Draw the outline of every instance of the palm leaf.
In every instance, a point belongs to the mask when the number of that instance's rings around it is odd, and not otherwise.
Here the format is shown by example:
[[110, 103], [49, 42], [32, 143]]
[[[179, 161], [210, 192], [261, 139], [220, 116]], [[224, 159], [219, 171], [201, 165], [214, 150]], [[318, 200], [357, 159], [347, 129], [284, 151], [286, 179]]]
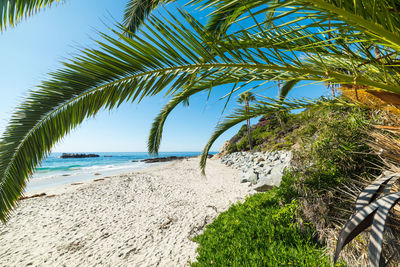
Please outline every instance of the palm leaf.
[[4, 31], [8, 27], [14, 27], [17, 23], [23, 19], [35, 14], [46, 7], [50, 7], [54, 3], [60, 2], [63, 0], [0, 0], [0, 32]]
[[166, 3], [176, 1], [174, 0], [129, 0], [126, 6], [124, 13], [123, 20], [123, 24], [125, 28], [126, 34], [131, 37], [143, 23], [144, 21], [154, 9], [161, 5]]
[[279, 94], [279, 98], [283, 101], [286, 97], [288, 94], [299, 81], [300, 80], [292, 80], [284, 83], [284, 84], [280, 90]]
[[362, 191], [357, 199], [355, 206], [355, 212], [359, 211], [361, 209], [372, 202], [382, 193], [389, 193], [393, 185], [399, 178], [399, 174], [395, 173], [397, 174], [387, 175], [383, 175], [377, 179], [372, 183], [369, 185]]
[[156, 118], [155, 118], [151, 128], [148, 140], [148, 152], [151, 154], [158, 154], [159, 149], [161, 142], [163, 130], [164, 125], [167, 118], [170, 113], [176, 106], [185, 101], [192, 95], [204, 90], [204, 88], [197, 88], [193, 89], [189, 89], [175, 95], [172, 100], [163, 107], [161, 111]]
[[343, 248], [347, 244], [363, 231], [372, 225], [370, 236], [369, 251], [370, 266], [384, 266], [385, 264], [382, 254], [383, 233], [386, 219], [390, 210], [400, 199], [400, 193], [393, 193], [384, 196], [374, 201], [354, 214], [344, 226], [340, 234], [337, 244], [334, 257], [334, 263], [339, 259], [339, 254]]

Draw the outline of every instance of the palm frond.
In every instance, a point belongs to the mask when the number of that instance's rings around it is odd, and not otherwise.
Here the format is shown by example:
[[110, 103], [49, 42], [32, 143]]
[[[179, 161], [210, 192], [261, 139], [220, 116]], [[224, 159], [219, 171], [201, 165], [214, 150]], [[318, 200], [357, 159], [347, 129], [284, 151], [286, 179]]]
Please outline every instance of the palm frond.
[[385, 194], [389, 193], [394, 183], [400, 178], [398, 173], [390, 175], [383, 175], [377, 179], [372, 183], [369, 185], [362, 191], [357, 199], [355, 206], [355, 212], [359, 211], [361, 209], [367, 205], [371, 203], [376, 199], [378, 198], [379, 194]]
[[[253, 1], [248, 0], [244, 1], [240, 1], [242, 7], [247, 7], [247, 13], [241, 12], [239, 21], [249, 19], [254, 15], [261, 14], [280, 13], [281, 15], [272, 16], [271, 20], [281, 21], [281, 23], [286, 25], [295, 22], [307, 20], [317, 20], [321, 22], [330, 20], [334, 21], [335, 31], [352, 31], [355, 29], [377, 39], [378, 44], [386, 45], [398, 50], [400, 43], [400, 35], [398, 34], [400, 26], [400, 20], [397, 15], [398, 7], [393, 1], [387, 0], [368, 1], [357, 0], [353, 1], [331, 0], [289, 0], [277, 2], [273, 0], [265, 0]], [[202, 2], [204, 7], [212, 7], [217, 9], [211, 13], [216, 17], [225, 14], [231, 14], [232, 19], [225, 18], [225, 21], [235, 24], [239, 22], [233, 18], [238, 18], [238, 14], [234, 12], [238, 7], [238, 1], [226, 1], [221, 4], [221, 1], [198, 1], [191, 1], [197, 3]], [[249, 9], [255, 10], [251, 15]], [[294, 13], [301, 15], [292, 16]], [[309, 26], [311, 21], [308, 21]]]
[[157, 116], [153, 121], [148, 140], [148, 152], [151, 154], [158, 154], [159, 149], [161, 142], [163, 130], [164, 125], [167, 118], [171, 111], [179, 104], [184, 102], [191, 96], [208, 88], [200, 87], [196, 87], [198, 88], [193, 88], [185, 90], [177, 94], [165, 105]]
[[176, 1], [174, 0], [129, 0], [127, 4], [124, 12], [123, 21], [124, 28], [127, 35], [130, 36], [137, 31], [141, 24], [142, 25], [144, 21], [154, 9], [161, 5], [166, 3]]
[[0, 0], [0, 32], [4, 31], [8, 27], [14, 27], [17, 23], [23, 19], [35, 14], [46, 7], [50, 7], [54, 3], [60, 2], [63, 0]]
[[286, 97], [288, 94], [294, 87], [299, 81], [300, 80], [292, 80], [285, 82], [281, 89], [280, 88], [279, 94], [279, 98], [283, 101]]
[[372, 225], [370, 236], [369, 251], [370, 266], [384, 266], [385, 262], [382, 256], [383, 233], [386, 219], [390, 210], [400, 199], [400, 193], [391, 193], [393, 194], [388, 194], [374, 201], [354, 214], [344, 226], [340, 234], [335, 251], [334, 262], [338, 261], [339, 254], [343, 248], [347, 244], [363, 231]]

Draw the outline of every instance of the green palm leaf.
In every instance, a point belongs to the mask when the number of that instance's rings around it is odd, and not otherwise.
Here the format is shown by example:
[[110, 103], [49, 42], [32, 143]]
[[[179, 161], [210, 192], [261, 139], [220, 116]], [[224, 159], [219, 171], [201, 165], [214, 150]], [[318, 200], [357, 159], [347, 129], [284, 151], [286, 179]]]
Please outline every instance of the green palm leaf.
[[0, 0], [0, 31], [4, 31], [8, 27], [14, 27], [17, 23], [23, 19], [28, 17], [38, 12], [46, 7], [50, 7], [54, 3], [60, 2], [63, 0]]
[[284, 84], [280, 90], [279, 94], [279, 98], [283, 101], [286, 97], [288, 94], [299, 81], [300, 80], [292, 80], [284, 83]]
[[123, 20], [123, 24], [125, 28], [126, 33], [131, 36], [138, 28], [155, 8], [165, 3], [172, 2], [176, 0], [129, 0], [126, 6], [124, 13]]

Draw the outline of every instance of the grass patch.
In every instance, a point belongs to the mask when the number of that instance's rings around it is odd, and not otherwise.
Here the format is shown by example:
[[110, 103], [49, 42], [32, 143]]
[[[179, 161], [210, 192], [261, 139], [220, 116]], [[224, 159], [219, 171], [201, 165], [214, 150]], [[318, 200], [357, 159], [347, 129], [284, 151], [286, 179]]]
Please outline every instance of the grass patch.
[[223, 213], [211, 224], [207, 226], [204, 233], [193, 239], [199, 243], [197, 262], [192, 263], [192, 266], [308, 266], [330, 266], [330, 259], [325, 254], [321, 246], [314, 240], [311, 227], [307, 226], [300, 230], [296, 223], [295, 216], [298, 205], [295, 199], [287, 204], [281, 204], [281, 191], [276, 188], [266, 193], [259, 193], [247, 198], [245, 202], [232, 205], [229, 210]]

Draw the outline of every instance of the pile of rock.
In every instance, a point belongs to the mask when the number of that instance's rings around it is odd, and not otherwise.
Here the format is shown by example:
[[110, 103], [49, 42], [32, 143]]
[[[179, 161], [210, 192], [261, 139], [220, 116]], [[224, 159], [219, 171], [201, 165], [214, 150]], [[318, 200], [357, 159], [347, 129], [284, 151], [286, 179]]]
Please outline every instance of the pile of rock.
[[265, 153], [259, 152], [238, 152], [226, 155], [225, 157], [221, 158], [221, 162], [231, 167], [238, 169], [242, 171], [240, 182], [244, 183], [248, 182], [254, 190], [261, 192], [269, 190], [274, 186], [279, 186], [281, 182], [284, 169], [290, 166], [290, 162], [292, 157], [292, 151], [274, 151]]

